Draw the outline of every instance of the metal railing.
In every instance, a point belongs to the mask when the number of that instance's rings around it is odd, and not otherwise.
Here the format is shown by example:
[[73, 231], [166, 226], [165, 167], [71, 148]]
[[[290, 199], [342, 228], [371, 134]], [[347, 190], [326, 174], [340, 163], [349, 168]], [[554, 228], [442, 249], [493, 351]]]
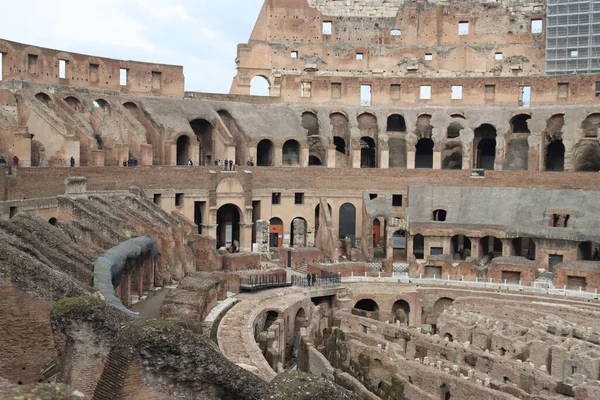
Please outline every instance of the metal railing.
[[309, 274], [305, 277], [297, 276], [292, 276], [292, 285], [294, 286], [303, 287], [318, 286], [337, 285], [342, 283], [341, 274], [329, 272], [321, 272], [321, 275], [313, 274]]
[[272, 274], [265, 274], [246, 276], [241, 278], [240, 285], [240, 290], [245, 291], [257, 291], [269, 289], [274, 288], [290, 286], [291, 285], [287, 280], [287, 273], [282, 273]]
[[588, 292], [580, 288], [577, 290], [568, 289], [566, 285], [562, 288], [544, 287], [537, 287], [537, 282], [532, 282], [531, 286], [522, 285], [520, 280], [518, 283], [500, 282], [494, 282], [492, 279], [484, 280], [477, 278], [473, 281], [442, 279], [436, 276], [430, 277], [411, 278], [407, 276], [401, 277], [374, 277], [353, 275], [342, 279], [342, 283], [371, 282], [383, 282], [407, 284], [434, 285], [453, 287], [466, 287], [482, 289], [504, 290], [538, 294], [556, 295], [568, 297], [588, 299], [600, 299], [597, 288], [594, 292]]

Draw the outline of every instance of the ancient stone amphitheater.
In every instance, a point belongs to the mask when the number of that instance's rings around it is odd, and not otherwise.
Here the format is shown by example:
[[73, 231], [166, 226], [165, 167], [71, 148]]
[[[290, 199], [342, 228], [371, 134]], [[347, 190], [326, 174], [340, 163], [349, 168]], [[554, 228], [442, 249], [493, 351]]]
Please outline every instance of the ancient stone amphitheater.
[[[593, 0], [380, 1], [266, 0], [247, 44], [238, 45], [237, 72], [228, 95], [184, 91], [183, 67], [109, 59], [0, 40], [0, 399], [12, 399], [427, 399], [600, 399], [600, 141], [600, 6]], [[269, 96], [252, 95], [260, 79], [268, 83]]]

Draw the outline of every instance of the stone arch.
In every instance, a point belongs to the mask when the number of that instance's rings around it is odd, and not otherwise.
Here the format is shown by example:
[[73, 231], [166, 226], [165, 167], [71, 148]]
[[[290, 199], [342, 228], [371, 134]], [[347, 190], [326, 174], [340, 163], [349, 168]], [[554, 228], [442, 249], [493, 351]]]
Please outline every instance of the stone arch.
[[354, 306], [353, 308], [365, 311], [371, 312], [375, 312], [379, 311], [379, 307], [378, 303], [374, 300], [369, 298], [364, 298], [362, 299], [357, 301]]
[[434, 128], [431, 124], [432, 115], [427, 113], [423, 113], [418, 116], [416, 124], [415, 135], [420, 139], [431, 139], [433, 134], [433, 128]]
[[82, 103], [80, 99], [72, 95], [71, 95], [64, 98], [65, 103], [70, 106], [73, 110], [78, 112], [82, 111], [83, 107]]
[[511, 133], [516, 134], [532, 134], [528, 126], [528, 122], [531, 118], [531, 115], [526, 113], [521, 113], [512, 117], [510, 121], [511, 129]]
[[279, 317], [279, 313], [274, 310], [270, 310], [266, 312], [265, 322], [264, 325], [263, 330], [268, 330]]
[[98, 98], [91, 102], [92, 103], [94, 110], [101, 112], [110, 113], [111, 109], [110, 105], [108, 101], [102, 98]]
[[282, 159], [283, 165], [293, 165], [295, 166], [300, 165], [301, 148], [300, 144], [297, 140], [291, 139], [286, 141], [283, 145], [282, 150]]
[[433, 168], [433, 155], [434, 143], [431, 138], [420, 138], [416, 145], [415, 158], [415, 168], [429, 169]]
[[358, 115], [357, 119], [361, 137], [368, 137], [373, 138], [376, 142], [378, 135], [378, 130], [377, 117], [371, 112], [366, 111]]
[[52, 103], [52, 99], [47, 93], [43, 92], [38, 92], [35, 96], [36, 99], [47, 106], [48, 106]]
[[49, 224], [55, 226], [56, 226], [58, 221], [57, 222], [57, 218], [53, 217], [51, 217], [48, 221]]
[[[336, 167], [348, 167], [350, 160], [350, 153], [349, 148], [351, 136], [348, 117], [342, 112], [335, 112], [330, 114], [330, 123], [332, 127], [332, 135], [334, 139], [334, 144], [336, 144]], [[343, 153], [341, 147], [339, 146], [343, 141]]]
[[433, 314], [438, 315], [442, 314], [444, 310], [448, 308], [453, 304], [454, 300], [454, 299], [447, 297], [442, 297], [435, 301], [432, 309], [433, 313]]
[[577, 172], [596, 172], [600, 171], [600, 143], [595, 139], [586, 139], [584, 138], [573, 148], [574, 170]]
[[176, 140], [176, 164], [180, 166], [183, 165], [187, 165], [188, 161], [191, 157], [191, 141], [188, 135], [182, 133]]
[[273, 164], [274, 150], [274, 146], [272, 141], [268, 139], [263, 139], [258, 143], [257, 148], [257, 161], [256, 166], [272, 166]]
[[402, 324], [409, 324], [409, 319], [411, 308], [409, 302], [403, 299], [399, 299], [394, 302], [392, 307], [391, 314], [392, 323], [400, 322]]
[[375, 140], [371, 137], [361, 137], [360, 141], [361, 155], [361, 168], [375, 168], [377, 165], [377, 151], [376, 144]]
[[242, 221], [243, 213], [237, 205], [228, 202], [220, 207], [217, 212], [217, 229], [216, 240], [217, 248], [225, 247], [232, 250], [232, 252], [239, 251], [240, 229], [240, 222]]
[[399, 114], [392, 114], [388, 116], [387, 123], [387, 129], [385, 129], [389, 132], [406, 132], [406, 123], [403, 115]]
[[199, 152], [198, 157], [198, 163], [201, 165], [212, 165], [214, 160], [213, 155], [214, 127], [208, 120], [201, 118], [196, 118], [189, 122], [191, 128], [194, 133], [199, 146], [198, 147]]
[[277, 217], [272, 217], [269, 222], [269, 246], [273, 248], [278, 248], [282, 247], [283, 243], [283, 234], [284, 236], [283, 227], [283, 221]]
[[243, 186], [240, 181], [235, 178], [223, 178], [218, 184], [216, 188], [216, 194], [244, 194], [244, 190]]
[[503, 244], [500, 239], [493, 236], [487, 236], [480, 239], [479, 245], [480, 249], [480, 259], [486, 256], [490, 256], [492, 258], [497, 257], [502, 255], [503, 251]]
[[416, 259], [424, 259], [425, 251], [425, 241], [424, 236], [420, 234], [416, 234], [413, 238], [413, 254]]
[[317, 115], [314, 111], [304, 111], [301, 118], [302, 122], [302, 126], [307, 132], [307, 136], [318, 136], [320, 131], [319, 122]]
[[445, 147], [441, 154], [442, 162], [442, 169], [462, 169], [462, 162], [463, 158], [462, 147], [462, 143], [457, 140], [453, 140], [446, 142]]
[[459, 137], [460, 135], [460, 131], [464, 128], [463, 125], [456, 121], [452, 121], [448, 126], [447, 131], [447, 138], [450, 139], [454, 139]]
[[235, 165], [246, 165], [247, 161], [250, 161], [247, 158], [247, 148], [245, 139], [245, 135], [234, 117], [226, 110], [222, 109], [222, 110], [217, 111], [217, 113], [223, 122], [225, 126], [229, 131], [232, 135], [234, 139], [236, 147], [235, 156]]
[[589, 137], [598, 138], [598, 132], [600, 125], [600, 113], [593, 113], [588, 115], [582, 123], [581, 127], [582, 129], [583, 137]]
[[31, 144], [31, 167], [40, 167], [47, 166], [48, 162], [47, 157], [45, 151], [45, 146], [39, 141], [35, 139], [32, 139]]
[[355, 246], [356, 232], [356, 207], [351, 203], [345, 203], [340, 206], [339, 213], [339, 235], [340, 239], [350, 238], [352, 246], [353, 247]]
[[474, 163], [474, 167], [487, 170], [495, 170], [496, 140], [496, 135], [497, 137], [496, 129], [492, 124], [483, 124], [475, 129], [475, 136], [473, 140], [473, 148], [475, 152]]
[[451, 249], [454, 259], [465, 260], [471, 256], [472, 248], [472, 244], [471, 240], [467, 237], [463, 235], [456, 235], [451, 238]]
[[250, 88], [250, 95], [255, 96], [269, 96], [270, 92], [271, 84], [268, 78], [264, 75], [257, 74], [251, 78], [250, 83], [251, 81]]

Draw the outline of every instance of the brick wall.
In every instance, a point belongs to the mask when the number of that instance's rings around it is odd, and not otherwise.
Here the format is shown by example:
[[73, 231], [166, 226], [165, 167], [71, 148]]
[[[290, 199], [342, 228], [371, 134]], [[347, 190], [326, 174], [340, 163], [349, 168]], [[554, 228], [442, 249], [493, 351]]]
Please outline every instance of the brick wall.
[[8, 285], [0, 283], [0, 375], [12, 383], [33, 384], [44, 379], [43, 369], [51, 358], [55, 358], [57, 354], [54, 346], [53, 337], [50, 321], [50, 306]]
[[314, 263], [318, 263], [322, 261], [324, 257], [322, 251], [317, 248], [281, 248], [279, 251], [279, 259], [282, 265], [286, 267], [291, 268], [296, 271], [306, 272], [307, 266]]
[[366, 272], [369, 276], [372, 275], [378, 276], [378, 273], [371, 273], [371, 269], [365, 264], [361, 263], [340, 263], [333, 265], [328, 265], [310, 264], [308, 270], [311, 274], [314, 273], [318, 275], [322, 272], [326, 272], [336, 274], [341, 274], [342, 277], [359, 276], [364, 276]]
[[260, 269], [260, 255], [256, 253], [237, 253], [233, 254], [227, 254], [223, 256], [223, 270], [232, 271], [243, 270], [256, 269]]

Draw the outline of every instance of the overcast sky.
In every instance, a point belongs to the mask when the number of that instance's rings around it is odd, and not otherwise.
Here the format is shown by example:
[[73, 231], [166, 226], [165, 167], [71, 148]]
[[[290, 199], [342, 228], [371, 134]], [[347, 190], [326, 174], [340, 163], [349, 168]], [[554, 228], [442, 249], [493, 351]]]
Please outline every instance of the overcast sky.
[[102, 0], [98, 1], [82, 0], [2, 0], [1, 9], [0, 38], [40, 46], [110, 58], [183, 65], [186, 81], [186, 90], [223, 93], [228, 93], [235, 72], [236, 44], [247, 42], [264, 0]]

